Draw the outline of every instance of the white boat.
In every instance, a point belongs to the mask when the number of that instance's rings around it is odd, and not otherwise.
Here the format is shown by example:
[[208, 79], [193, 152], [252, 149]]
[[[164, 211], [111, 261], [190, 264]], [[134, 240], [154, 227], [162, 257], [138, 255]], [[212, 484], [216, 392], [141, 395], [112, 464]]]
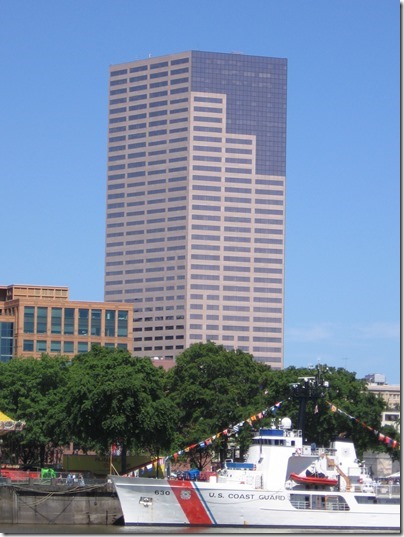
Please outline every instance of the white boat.
[[364, 465], [358, 461], [353, 443], [344, 439], [337, 439], [329, 448], [320, 450], [304, 445], [301, 430], [292, 430], [290, 418], [283, 418], [278, 428], [260, 429], [253, 440], [244, 463], [227, 462], [224, 468], [204, 481], [178, 479], [167, 476], [161, 479], [152, 478], [109, 476], [114, 484], [121, 504], [125, 525], [164, 526], [251, 527], [355, 530], [400, 530], [400, 502], [390, 503], [386, 500], [381, 501], [375, 493], [371, 480]]

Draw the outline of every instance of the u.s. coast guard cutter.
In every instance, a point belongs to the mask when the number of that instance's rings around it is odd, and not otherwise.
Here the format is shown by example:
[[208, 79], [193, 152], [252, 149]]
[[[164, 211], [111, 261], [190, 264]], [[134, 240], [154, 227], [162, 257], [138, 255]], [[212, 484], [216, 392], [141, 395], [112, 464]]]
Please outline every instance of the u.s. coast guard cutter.
[[290, 418], [283, 418], [277, 427], [262, 429], [254, 436], [245, 461], [241, 463], [227, 462], [223, 468], [204, 481], [180, 479], [167, 476], [161, 479], [142, 477], [128, 477], [110, 476], [116, 488], [126, 525], [175, 526], [206, 526], [213, 527], [228, 526], [286, 528], [311, 528], [363, 530], [400, 530], [400, 504], [392, 499], [381, 500], [376, 493], [366, 468], [357, 458], [355, 447], [351, 441], [338, 438], [327, 448], [317, 449], [304, 445], [301, 429], [292, 429]]

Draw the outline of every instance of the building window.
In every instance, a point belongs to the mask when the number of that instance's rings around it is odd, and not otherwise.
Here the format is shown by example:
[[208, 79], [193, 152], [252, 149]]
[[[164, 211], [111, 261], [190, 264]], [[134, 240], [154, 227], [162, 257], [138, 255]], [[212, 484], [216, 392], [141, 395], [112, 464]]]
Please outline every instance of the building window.
[[23, 343], [23, 351], [29, 352], [33, 352], [34, 350], [34, 341], [32, 340], [24, 340]]
[[60, 353], [61, 351], [61, 342], [59, 341], [51, 341], [50, 352], [55, 353]]
[[[79, 309], [79, 315], [78, 334], [81, 335], [88, 335], [89, 310], [87, 309]], [[85, 352], [87, 351], [83, 351], [81, 352]]]
[[113, 310], [106, 310], [105, 315], [105, 336], [108, 337], [115, 337], [115, 311]]
[[88, 343], [86, 342], [79, 342], [78, 345], [78, 353], [84, 353], [88, 352]]
[[72, 308], [65, 308], [64, 313], [64, 334], [67, 335], [73, 335], [74, 333], [74, 311], [76, 311]]
[[63, 308], [52, 308], [51, 313], [51, 333], [54, 334], [61, 334], [62, 309]]
[[97, 309], [93, 309], [91, 313], [91, 335], [94, 336], [100, 336], [101, 334], [101, 310]]
[[34, 333], [34, 307], [29, 306], [25, 306], [24, 309], [24, 333]]
[[13, 322], [0, 322], [0, 362], [8, 362], [12, 358], [13, 354]]
[[63, 347], [63, 352], [65, 353], [69, 353], [69, 354], [74, 352], [74, 343], [71, 341], [65, 341]]
[[37, 333], [40, 334], [46, 334], [47, 330], [47, 312], [48, 308], [46, 307], [38, 307], [37, 310]]
[[126, 311], [118, 311], [118, 337], [127, 337], [128, 335], [128, 312]]
[[46, 340], [38, 340], [36, 343], [36, 351], [39, 352], [46, 352]]

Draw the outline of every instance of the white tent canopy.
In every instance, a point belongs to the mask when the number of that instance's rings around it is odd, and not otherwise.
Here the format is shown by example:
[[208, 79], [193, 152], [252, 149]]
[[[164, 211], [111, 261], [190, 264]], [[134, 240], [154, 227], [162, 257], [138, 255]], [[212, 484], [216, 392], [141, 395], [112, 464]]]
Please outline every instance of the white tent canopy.
[[400, 478], [400, 471], [395, 473], [394, 473], [386, 477], [389, 478]]

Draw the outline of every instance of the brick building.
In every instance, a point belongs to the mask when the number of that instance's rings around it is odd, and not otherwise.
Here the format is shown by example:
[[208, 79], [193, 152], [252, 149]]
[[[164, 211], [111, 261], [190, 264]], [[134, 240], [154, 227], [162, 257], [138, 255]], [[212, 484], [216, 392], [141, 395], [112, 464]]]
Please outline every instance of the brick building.
[[90, 350], [92, 343], [107, 347], [119, 347], [133, 351], [133, 310], [131, 305], [123, 303], [76, 301], [69, 301], [67, 287], [24, 285], [0, 286], [0, 361], [5, 362], [16, 356], [39, 357], [42, 353], [72, 356]]

